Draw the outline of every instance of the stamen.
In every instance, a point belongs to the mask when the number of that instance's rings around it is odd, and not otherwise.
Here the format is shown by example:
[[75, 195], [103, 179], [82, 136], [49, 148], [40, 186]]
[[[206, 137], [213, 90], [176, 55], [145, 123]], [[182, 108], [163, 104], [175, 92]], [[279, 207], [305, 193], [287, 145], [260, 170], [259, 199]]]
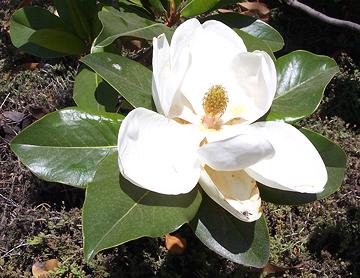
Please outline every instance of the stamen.
[[220, 117], [225, 111], [227, 107], [228, 101], [228, 96], [223, 86], [219, 85], [214, 85], [208, 90], [203, 99], [203, 107], [206, 115], [211, 117], [216, 118]]

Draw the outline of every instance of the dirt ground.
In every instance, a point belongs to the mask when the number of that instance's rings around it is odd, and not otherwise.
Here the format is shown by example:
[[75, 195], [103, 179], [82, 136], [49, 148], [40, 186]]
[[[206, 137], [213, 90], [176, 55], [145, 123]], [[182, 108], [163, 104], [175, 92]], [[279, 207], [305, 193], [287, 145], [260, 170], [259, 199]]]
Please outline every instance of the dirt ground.
[[[16, 158], [10, 151], [9, 142], [23, 128], [50, 111], [73, 105], [72, 94], [73, 81], [78, 65], [77, 59], [71, 58], [44, 60], [24, 54], [13, 47], [9, 39], [7, 22], [10, 13], [20, 1], [3, 1], [0, 5], [1, 28], [0, 33], [0, 277], [31, 277], [31, 268], [34, 263], [56, 258], [62, 263], [53, 277], [254, 277], [264, 277], [255, 270], [237, 265], [218, 256], [206, 248], [192, 234], [188, 227], [181, 228], [180, 232], [187, 240], [189, 246], [183, 256], [171, 256], [164, 247], [164, 239], [143, 238], [100, 253], [91, 263], [85, 263], [82, 256], [81, 209], [84, 198], [84, 191], [66, 186], [44, 182], [33, 176]], [[265, 209], [271, 238], [271, 263], [290, 268], [284, 273], [270, 274], [266, 277], [360, 277], [360, 85], [360, 34], [328, 26], [290, 8], [282, 6], [278, 1], [266, 1], [272, 9], [271, 24], [280, 31], [286, 42], [285, 48], [278, 54], [282, 55], [296, 49], [303, 49], [333, 57], [339, 64], [341, 71], [333, 80], [326, 90], [324, 99], [318, 111], [310, 117], [302, 121], [301, 125], [325, 135], [340, 145], [348, 156], [346, 176], [340, 190], [327, 199], [302, 206], [279, 206], [267, 204]], [[307, 1], [320, 10], [334, 16], [360, 22], [360, 8], [356, 1]], [[45, 1], [32, 1], [41, 4]]]

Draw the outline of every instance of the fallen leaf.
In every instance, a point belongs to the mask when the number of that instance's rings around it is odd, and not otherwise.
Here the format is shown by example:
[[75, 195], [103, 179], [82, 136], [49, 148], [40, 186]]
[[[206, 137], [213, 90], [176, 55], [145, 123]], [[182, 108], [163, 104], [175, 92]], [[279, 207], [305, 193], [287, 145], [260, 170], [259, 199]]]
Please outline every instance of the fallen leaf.
[[184, 253], [186, 249], [187, 246], [186, 239], [184, 238], [179, 234], [172, 235], [168, 234], [165, 237], [165, 245], [168, 250], [170, 254], [175, 255], [180, 255]]
[[263, 266], [262, 272], [269, 273], [269, 274], [285, 272], [286, 270], [293, 269], [290, 267], [284, 267], [278, 266], [274, 264], [270, 263], [268, 263], [264, 268]]
[[268, 8], [266, 4], [258, 2], [241, 2], [243, 3], [238, 3], [238, 4], [240, 7], [245, 9], [251, 11], [258, 13], [261, 16], [265, 16], [269, 14], [270, 13], [270, 9]]
[[58, 267], [60, 266], [60, 262], [56, 259], [51, 259], [44, 262], [37, 262], [33, 264], [32, 269], [32, 273], [34, 277], [35, 278], [45, 278], [49, 277], [49, 271], [54, 270]]
[[32, 0], [22, 0], [19, 4], [17, 8], [19, 9], [25, 6], [31, 5], [32, 4]]
[[129, 50], [132, 51], [136, 51], [140, 50], [148, 45], [146, 41], [147, 40], [139, 39], [133, 39], [129, 37], [129, 39], [128, 40], [124, 39], [122, 42], [124, 47]]
[[220, 8], [219, 7], [218, 12], [223, 13], [231, 13], [235, 11], [227, 9]]
[[3, 116], [8, 119], [14, 122], [18, 123], [22, 121], [25, 116], [25, 114], [15, 111], [6, 111], [2, 113]]
[[26, 63], [22, 65], [22, 68], [26, 70], [28, 69], [33, 70], [37, 68], [38, 68], [39, 64], [40, 63], [36, 63], [35, 62], [31, 63]]

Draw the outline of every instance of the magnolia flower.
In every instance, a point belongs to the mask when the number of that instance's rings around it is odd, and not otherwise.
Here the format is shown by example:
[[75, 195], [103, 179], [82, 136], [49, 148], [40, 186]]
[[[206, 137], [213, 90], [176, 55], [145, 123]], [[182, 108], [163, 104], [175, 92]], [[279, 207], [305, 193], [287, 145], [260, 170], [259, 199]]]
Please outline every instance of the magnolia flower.
[[260, 51], [248, 52], [242, 40], [232, 29], [217, 21], [211, 20], [201, 24], [195, 19], [191, 19], [179, 26], [173, 35], [170, 47], [164, 34], [153, 39], [153, 97], [158, 113], [142, 108], [133, 109], [122, 122], [118, 139], [119, 167], [123, 176], [137, 186], [163, 194], [181, 194], [190, 192], [199, 182], [203, 189], [213, 200], [240, 220], [253, 222], [261, 216], [261, 201], [256, 181], [273, 188], [296, 192], [317, 193], [322, 191], [327, 181], [327, 171], [319, 153], [306, 137], [294, 127], [283, 122], [275, 121], [255, 122], [268, 111], [274, 98], [277, 84], [276, 70], [273, 61], [267, 53]]

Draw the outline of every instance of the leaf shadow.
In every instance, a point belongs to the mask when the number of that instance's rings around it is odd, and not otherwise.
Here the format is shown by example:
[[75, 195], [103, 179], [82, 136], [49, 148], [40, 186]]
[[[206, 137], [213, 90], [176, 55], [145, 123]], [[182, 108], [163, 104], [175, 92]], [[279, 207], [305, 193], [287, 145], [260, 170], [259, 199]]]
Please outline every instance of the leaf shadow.
[[308, 244], [309, 252], [322, 260], [325, 252], [336, 258], [338, 258], [349, 262], [349, 269], [357, 278], [360, 273], [360, 236], [359, 232], [360, 224], [360, 207], [350, 207], [347, 211], [346, 218], [339, 222], [335, 225], [327, 223], [324, 223], [316, 227], [314, 231], [310, 236]]
[[200, 193], [197, 185], [193, 190], [186, 194], [172, 195], [161, 194], [147, 190], [133, 184], [127, 180], [119, 173], [119, 185], [122, 191], [124, 192], [137, 203], [148, 206], [176, 207], [180, 207], [185, 208], [190, 207]]
[[254, 242], [256, 225], [259, 225], [258, 221], [252, 222], [244, 222], [239, 220], [223, 209], [211, 199], [207, 196], [203, 196], [203, 201], [197, 215], [190, 223], [190, 225], [199, 238], [204, 244], [217, 253], [230, 260], [241, 263], [242, 258], [247, 257], [246, 252], [257, 242]]

